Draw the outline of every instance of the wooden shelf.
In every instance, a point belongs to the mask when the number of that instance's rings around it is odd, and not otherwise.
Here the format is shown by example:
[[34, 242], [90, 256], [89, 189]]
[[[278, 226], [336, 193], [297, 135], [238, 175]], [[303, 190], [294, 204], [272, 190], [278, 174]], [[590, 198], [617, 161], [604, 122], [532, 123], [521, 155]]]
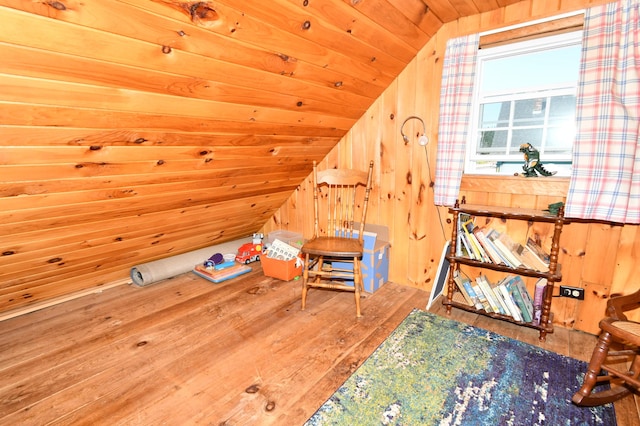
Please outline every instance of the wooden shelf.
[[488, 269], [525, 276], [541, 278], [546, 278], [555, 282], [561, 281], [562, 277], [559, 271], [561, 265], [558, 264], [555, 274], [550, 274], [549, 272], [545, 272], [524, 268], [513, 268], [496, 264], [483, 262], [468, 258], [468, 257], [451, 256], [447, 255], [446, 257], [449, 262], [456, 262], [462, 264]]
[[[526, 220], [530, 221], [547, 222], [556, 222], [560, 216], [554, 215], [547, 211], [532, 209], [525, 209], [506, 207], [499, 207], [482, 205], [460, 204], [459, 206], [451, 207], [450, 211], [455, 211], [469, 214], [473, 216], [479, 216], [494, 217], [504, 219]], [[564, 223], [565, 221], [564, 217], [560, 217]]]
[[[447, 257], [450, 263], [450, 271], [448, 281], [448, 292], [443, 302], [449, 314], [452, 308], [461, 309], [519, 325], [539, 330], [541, 342], [545, 340], [548, 333], [553, 333], [553, 316], [550, 310], [555, 283], [561, 281], [560, 265], [557, 263], [559, 250], [559, 241], [563, 226], [565, 222], [563, 208], [560, 208], [558, 215], [554, 215], [547, 211], [539, 210], [464, 204], [464, 198], [462, 203], [458, 203], [449, 209], [453, 216], [453, 227], [450, 248]], [[460, 213], [475, 217], [487, 217], [498, 218], [502, 220], [517, 220], [533, 222], [545, 222], [553, 225], [553, 234], [548, 271], [539, 271], [522, 267], [514, 268], [499, 264], [480, 261], [466, 257], [457, 256], [456, 244], [458, 240], [459, 220]], [[459, 291], [454, 280], [455, 273], [459, 271], [460, 265], [492, 270], [522, 276], [538, 278], [545, 278], [547, 282], [543, 296], [540, 323], [518, 321], [511, 316], [493, 313], [453, 300], [454, 294]]]
[[443, 303], [447, 308], [452, 307], [474, 313], [479, 314], [500, 320], [516, 324], [522, 326], [543, 331], [546, 333], [553, 333], [554, 328], [552, 320], [553, 318], [553, 314], [551, 314], [545, 326], [515, 320], [515, 319], [509, 316], [494, 313], [490, 313], [482, 310], [478, 310], [471, 306], [454, 301], [447, 301], [445, 297]]

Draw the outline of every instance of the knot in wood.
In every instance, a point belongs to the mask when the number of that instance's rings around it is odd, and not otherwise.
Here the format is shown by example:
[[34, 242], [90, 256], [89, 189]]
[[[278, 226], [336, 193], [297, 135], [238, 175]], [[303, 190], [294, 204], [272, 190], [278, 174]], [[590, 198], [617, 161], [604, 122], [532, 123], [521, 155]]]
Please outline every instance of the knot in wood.
[[255, 384], [253, 384], [245, 389], [245, 392], [250, 394], [254, 394], [258, 392], [260, 388], [259, 385]]
[[60, 11], [64, 11], [67, 9], [64, 3], [58, 1], [54, 1], [52, 2], [48, 2], [48, 5], [55, 9]]
[[214, 21], [219, 19], [219, 16], [215, 9], [209, 6], [208, 2], [197, 2], [190, 6], [189, 11], [192, 21]]

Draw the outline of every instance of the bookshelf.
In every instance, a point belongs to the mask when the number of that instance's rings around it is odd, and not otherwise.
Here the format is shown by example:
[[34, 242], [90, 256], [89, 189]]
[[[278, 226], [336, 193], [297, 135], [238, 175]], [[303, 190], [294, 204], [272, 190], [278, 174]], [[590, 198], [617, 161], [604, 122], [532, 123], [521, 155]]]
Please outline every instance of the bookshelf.
[[[457, 308], [539, 330], [539, 340], [546, 341], [546, 335], [553, 332], [553, 320], [551, 310], [552, 297], [555, 284], [562, 280], [558, 258], [560, 237], [565, 220], [562, 207], [556, 216], [546, 211], [539, 210], [466, 204], [464, 197], [461, 203], [457, 202], [449, 211], [453, 217], [453, 228], [449, 252], [447, 256], [450, 266], [447, 284], [448, 290], [443, 302], [449, 314], [452, 308]], [[461, 215], [468, 216], [475, 218], [482, 217], [496, 218], [504, 221], [513, 220], [536, 222], [546, 222], [553, 226], [553, 231], [547, 271], [543, 271], [523, 266], [514, 267], [501, 264], [478, 260], [462, 255], [456, 246], [459, 244], [460, 220]], [[539, 323], [519, 321], [512, 316], [487, 311], [467, 304], [456, 293], [460, 292], [453, 276], [459, 273], [461, 264], [482, 269], [489, 269], [511, 275], [546, 279], [546, 286], [543, 293]]]

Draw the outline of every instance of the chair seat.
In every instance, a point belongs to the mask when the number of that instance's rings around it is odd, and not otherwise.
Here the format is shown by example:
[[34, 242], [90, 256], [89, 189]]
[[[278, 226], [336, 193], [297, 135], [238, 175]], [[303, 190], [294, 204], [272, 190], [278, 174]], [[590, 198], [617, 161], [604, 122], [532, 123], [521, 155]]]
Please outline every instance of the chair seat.
[[612, 331], [610, 327], [612, 327], [640, 338], [640, 323], [631, 321], [626, 321], [616, 320], [618, 321], [604, 322], [603, 320], [602, 328], [606, 329], [611, 332]]
[[333, 256], [350, 257], [362, 257], [364, 249], [362, 244], [358, 239], [339, 237], [317, 237], [305, 243], [301, 249], [302, 253], [307, 253], [314, 256], [325, 256], [329, 257]]

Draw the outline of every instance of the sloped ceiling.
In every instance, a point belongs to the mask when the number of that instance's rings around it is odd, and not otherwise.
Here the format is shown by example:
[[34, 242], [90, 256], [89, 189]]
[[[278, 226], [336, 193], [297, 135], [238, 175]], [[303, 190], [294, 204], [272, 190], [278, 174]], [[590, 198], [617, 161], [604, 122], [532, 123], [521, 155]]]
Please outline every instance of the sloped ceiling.
[[258, 230], [310, 172], [312, 162], [324, 157], [444, 23], [504, 6], [514, 0], [231, 0], [200, 2], [165, 0], [59, 0], [44, 1], [0, 0], [0, 253], [0, 309], [78, 290], [79, 283], [100, 284], [121, 276], [134, 264], [236, 238]]

